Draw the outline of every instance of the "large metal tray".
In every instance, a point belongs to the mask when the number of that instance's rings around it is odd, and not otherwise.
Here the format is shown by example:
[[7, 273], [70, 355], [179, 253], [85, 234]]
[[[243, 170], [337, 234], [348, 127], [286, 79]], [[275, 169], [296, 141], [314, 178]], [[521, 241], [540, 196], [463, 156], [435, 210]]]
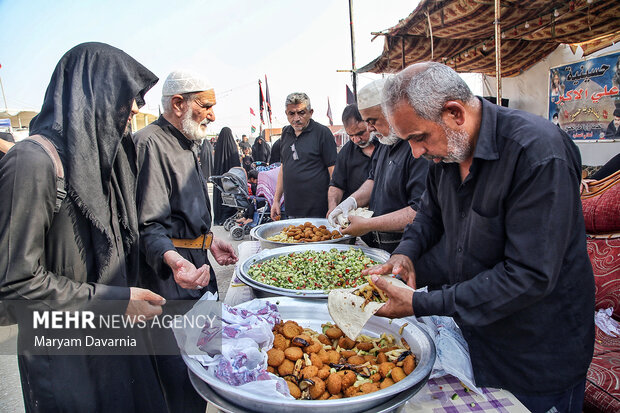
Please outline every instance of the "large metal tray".
[[318, 227], [324, 224], [329, 231], [338, 230], [329, 224], [327, 219], [323, 218], [299, 218], [297, 219], [293, 219], [270, 222], [256, 226], [250, 232], [251, 237], [259, 241], [263, 249], [275, 248], [294, 245], [315, 245], [339, 243], [348, 244], [353, 244], [356, 238], [349, 235], [343, 235], [343, 237], [334, 240], [320, 241], [309, 243], [294, 244], [267, 240], [267, 238], [280, 233], [283, 228], [292, 225], [297, 226], [309, 222]]
[[327, 298], [328, 292], [321, 290], [299, 290], [289, 289], [273, 286], [256, 281], [248, 273], [250, 266], [255, 263], [259, 263], [279, 256], [288, 254], [292, 252], [315, 251], [328, 251], [333, 248], [346, 251], [351, 248], [360, 249], [370, 258], [380, 263], [386, 262], [389, 258], [390, 254], [383, 250], [367, 247], [353, 245], [333, 244], [323, 244], [313, 243], [309, 244], [288, 245], [280, 248], [263, 250], [240, 263], [236, 269], [238, 277], [246, 284], [265, 293], [270, 296], [276, 295], [280, 295], [303, 298]]
[[[400, 404], [399, 395], [404, 392], [413, 395], [424, 385], [428, 378], [435, 360], [435, 347], [431, 338], [413, 319], [395, 319], [391, 323], [389, 319], [373, 316], [365, 326], [363, 334], [378, 337], [381, 333], [392, 334], [395, 338], [403, 337], [409, 345], [418, 362], [415, 370], [404, 379], [387, 388], [367, 395], [344, 399], [322, 400], [273, 399], [245, 391], [208, 376], [204, 367], [197, 361], [183, 355], [183, 357], [190, 370], [204, 381], [217, 395], [231, 403], [249, 411], [268, 412], [303, 412], [332, 411], [340, 413], [348, 413], [366, 411], [381, 406], [388, 408], [390, 402], [394, 403], [393, 408]], [[283, 320], [294, 320], [302, 326], [320, 331], [321, 324], [332, 321], [328, 313], [327, 304], [324, 300], [305, 300], [285, 297], [269, 300], [276, 303]], [[399, 330], [404, 324], [403, 333], [399, 335]]]

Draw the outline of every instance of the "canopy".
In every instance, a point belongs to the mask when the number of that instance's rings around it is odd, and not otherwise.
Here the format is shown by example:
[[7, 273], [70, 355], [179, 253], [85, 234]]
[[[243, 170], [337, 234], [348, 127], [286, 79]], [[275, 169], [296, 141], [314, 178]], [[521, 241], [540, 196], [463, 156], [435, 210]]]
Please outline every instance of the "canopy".
[[[473, 72], [495, 76], [494, 0], [422, 0], [416, 9], [398, 24], [384, 32], [373, 34], [386, 36], [383, 54], [356, 72], [393, 73], [413, 63], [423, 61], [435, 61], [447, 64], [459, 72]], [[585, 56], [604, 48], [620, 40], [620, 0], [583, 0], [558, 2], [554, 1], [528, 0], [510, 1], [502, 0], [500, 22], [502, 34], [501, 43], [501, 72], [504, 77], [516, 76], [547, 56], [561, 44], [569, 44], [574, 51], [580, 45]]]

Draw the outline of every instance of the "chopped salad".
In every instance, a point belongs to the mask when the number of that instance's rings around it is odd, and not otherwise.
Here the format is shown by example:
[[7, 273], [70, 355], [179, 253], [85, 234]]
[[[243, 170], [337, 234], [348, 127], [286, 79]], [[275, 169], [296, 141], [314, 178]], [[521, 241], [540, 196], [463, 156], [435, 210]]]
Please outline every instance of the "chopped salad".
[[281, 288], [299, 290], [327, 290], [356, 287], [366, 282], [365, 277], [361, 275], [361, 271], [379, 263], [366, 256], [361, 249], [351, 248], [345, 251], [334, 248], [328, 251], [307, 251], [285, 254], [265, 261], [252, 264], [248, 271], [249, 276], [256, 281]]

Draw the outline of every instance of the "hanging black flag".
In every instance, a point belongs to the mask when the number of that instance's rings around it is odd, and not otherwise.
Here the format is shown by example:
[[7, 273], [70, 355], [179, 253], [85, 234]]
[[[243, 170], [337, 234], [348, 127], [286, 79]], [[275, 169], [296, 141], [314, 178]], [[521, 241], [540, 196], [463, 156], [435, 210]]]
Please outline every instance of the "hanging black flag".
[[347, 105], [356, 103], [355, 96], [347, 84], [346, 86], [346, 101]]
[[264, 96], [262, 90], [262, 86], [260, 78], [258, 81], [259, 87], [259, 108], [261, 124], [264, 125], [263, 113], [264, 109]]

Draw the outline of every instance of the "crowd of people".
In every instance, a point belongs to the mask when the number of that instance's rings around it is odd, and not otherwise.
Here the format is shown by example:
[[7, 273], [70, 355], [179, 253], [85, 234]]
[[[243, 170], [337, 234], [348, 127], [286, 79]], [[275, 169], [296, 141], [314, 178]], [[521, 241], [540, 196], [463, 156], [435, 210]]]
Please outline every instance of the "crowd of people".
[[[476, 384], [510, 390], [530, 411], [581, 411], [586, 374], [594, 349], [594, 282], [585, 244], [585, 230], [579, 195], [581, 164], [578, 148], [562, 130], [538, 116], [494, 105], [474, 95], [458, 74], [445, 65], [430, 62], [414, 64], [394, 76], [372, 82], [359, 91], [357, 104], [347, 105], [341, 117], [350, 141], [338, 152], [331, 130], [312, 119], [313, 111], [308, 94], [295, 92], [286, 96], [285, 109], [288, 124], [272, 148], [261, 134], [251, 145], [246, 135], [237, 143], [229, 127], [221, 129], [214, 147], [207, 138], [207, 126], [215, 120], [216, 93], [209, 79], [183, 70], [171, 72], [163, 82], [161, 117], [132, 136], [128, 124], [158, 77], [121, 50], [102, 43], [85, 43], [68, 51], [55, 68], [39, 115], [32, 120], [30, 131], [53, 144], [65, 173], [60, 188], [54, 159], [34, 138], [17, 143], [0, 162], [0, 296], [1, 300], [54, 300], [61, 309], [71, 309], [99, 300], [117, 299], [126, 303], [123, 314], [151, 317], [167, 312], [166, 300], [195, 300], [209, 293], [217, 299], [218, 285], [210, 260], [229, 266], [238, 262], [232, 245], [213, 236], [212, 225], [220, 225], [235, 212], [222, 205], [221, 194], [214, 189], [212, 211], [206, 179], [243, 166], [254, 190], [259, 176], [256, 163], [280, 164], [269, 213], [272, 219], [320, 217], [335, 223], [342, 214], [351, 224], [341, 232], [361, 237], [369, 245], [392, 253], [387, 263], [365, 270], [390, 299], [377, 315], [392, 317], [439, 315], [454, 317], [468, 343]], [[205, 412], [205, 403], [193, 389], [181, 356], [34, 356], [25, 351], [18, 356], [26, 411]], [[397, 288], [377, 276], [394, 273], [412, 287], [428, 286], [426, 291]], [[348, 216], [351, 211], [367, 205], [373, 217]]]

